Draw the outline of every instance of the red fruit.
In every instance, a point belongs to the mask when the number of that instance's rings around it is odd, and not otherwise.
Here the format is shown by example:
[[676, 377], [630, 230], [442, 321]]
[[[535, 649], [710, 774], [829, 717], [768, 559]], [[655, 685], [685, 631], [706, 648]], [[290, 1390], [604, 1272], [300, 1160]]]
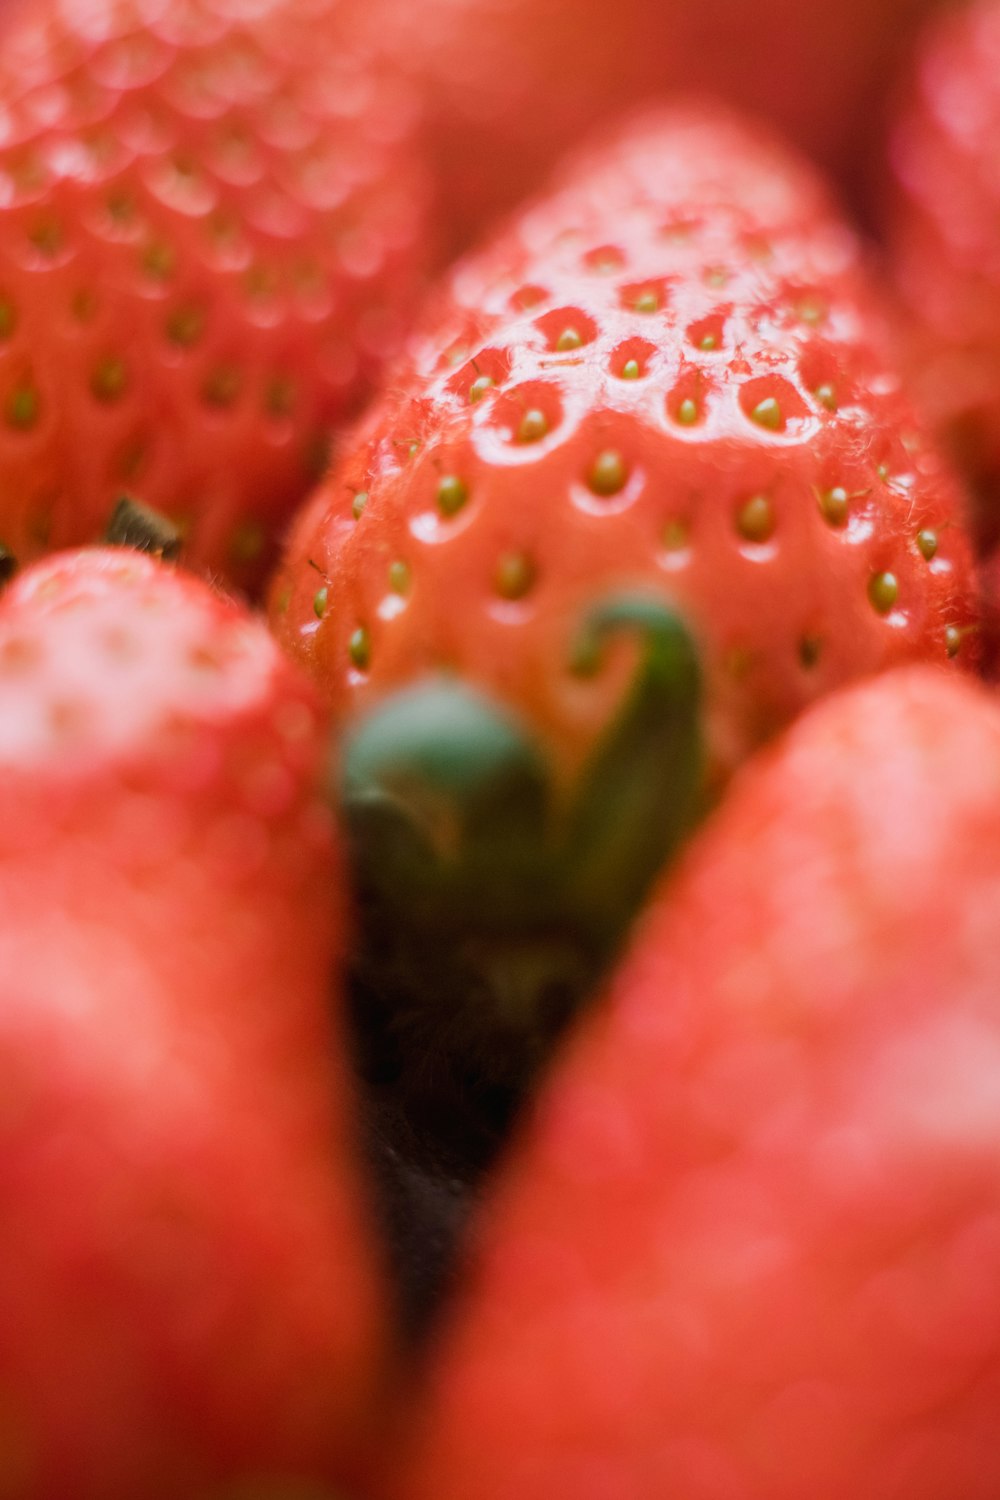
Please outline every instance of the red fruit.
[[898, 118], [891, 143], [891, 162], [896, 186], [889, 229], [894, 268], [905, 311], [904, 329], [914, 387], [933, 421], [982, 488], [979, 528], [984, 542], [991, 543], [1000, 535], [1000, 508], [995, 494], [1000, 472], [1000, 187], [995, 170], [995, 143], [1000, 124], [1000, 6], [993, 0], [980, 0], [976, 4], [954, 8], [928, 28], [919, 51], [908, 98]]
[[444, 247], [455, 253], [467, 248], [501, 212], [509, 211], [537, 189], [559, 157], [599, 121], [663, 91], [682, 76], [672, 35], [675, 5], [657, 0], [620, 0], [613, 8], [599, 0], [387, 0], [349, 0], [345, 8], [366, 43], [384, 51], [413, 85], [422, 105], [422, 136], [438, 182], [438, 214]]
[[423, 238], [423, 182], [414, 159], [411, 112], [399, 86], [357, 48], [332, 44], [334, 0], [153, 0], [38, 0], [6, 31], [0, 56], [0, 180], [5, 184], [0, 228], [0, 542], [21, 559], [99, 537], [123, 487], [172, 517], [185, 532], [188, 561], [245, 585], [259, 582], [287, 517], [309, 484], [330, 429], [354, 411], [398, 340], [415, 288]]
[[479, 1227], [476, 1270], [441, 1348], [412, 1456], [387, 1487], [394, 1500], [618, 1500], [668, 1495], [680, 1500], [992, 1500], [1000, 1491], [1000, 959], [1000, 712], [979, 688], [917, 668], [837, 695], [805, 716], [781, 745], [748, 768], [649, 911], [601, 1009], [558, 1067]]
[[658, 8], [668, 13], [672, 45], [680, 65], [671, 76], [677, 85], [709, 89], [771, 121], [832, 173], [851, 196], [864, 198], [874, 159], [873, 143], [882, 140], [888, 85], [895, 76], [924, 16], [940, 5], [941, 0], [843, 0], [839, 4], [803, 5], [800, 0], [759, 0], [750, 6], [743, 0], [702, 0], [697, 4], [669, 0]]
[[855, 197], [865, 185], [874, 139], [879, 137], [887, 80], [898, 65], [899, 53], [934, 0], [846, 0], [835, 5], [807, 6], [796, 0], [623, 0], [612, 6], [594, 0], [368, 0], [345, 5], [364, 38], [389, 54], [415, 85], [423, 105], [423, 137], [440, 185], [438, 217], [447, 244], [465, 250], [499, 212], [510, 210], [538, 187], [561, 153], [613, 113], [674, 91], [704, 90], [769, 119], [832, 171]]
[[[841, 683], [913, 658], [971, 666], [978, 655], [973, 579], [956, 483], [927, 445], [890, 364], [880, 310], [862, 270], [858, 246], [807, 165], [733, 117], [691, 105], [651, 117], [576, 170], [479, 257], [459, 266], [415, 342], [412, 363], [375, 407], [296, 526], [272, 595], [272, 620], [282, 641], [310, 669], [341, 721], [371, 708], [375, 716], [347, 749], [345, 787], [373, 970], [365, 980], [394, 1014], [390, 1027], [417, 1032], [408, 1052], [423, 1069], [443, 1033], [476, 1072], [505, 1073], [511, 1044], [537, 1053], [609, 957], [647, 883], [689, 822], [699, 789], [698, 728], [702, 723], [714, 783], [813, 700]], [[647, 634], [651, 653], [628, 694], [635, 653], [594, 639], [595, 609], [618, 629]], [[436, 686], [395, 703], [390, 694], [434, 674], [460, 685], [461, 708], [448, 707]]]
[[912, 657], [975, 659], [974, 608], [956, 484], [928, 449], [888, 362], [881, 317], [860, 267], [858, 246], [806, 166], [729, 116], [682, 109], [647, 121], [596, 158], [580, 164], [560, 191], [531, 208], [505, 238], [459, 269], [417, 342], [414, 368], [376, 406], [297, 525], [271, 598], [274, 627], [344, 717], [425, 671], [446, 666], [521, 711], [566, 768], [578, 763], [622, 695], [620, 669], [583, 681], [571, 671], [574, 643], [590, 603], [616, 589], [639, 586], [671, 602], [696, 636], [707, 680], [709, 752], [716, 771], [727, 770], [810, 701], [840, 682]]
[[354, 1157], [340, 1019], [331, 1013], [331, 976], [344, 942], [340, 878], [319, 788], [325, 736], [313, 695], [258, 622], [195, 580], [133, 553], [97, 551], [59, 556], [23, 574], [0, 605], [0, 1069], [4, 1081], [0, 1125], [0, 1411], [4, 1494], [14, 1500], [113, 1500], [207, 1494], [238, 1483], [332, 1483], [352, 1474], [380, 1412], [384, 1315]]

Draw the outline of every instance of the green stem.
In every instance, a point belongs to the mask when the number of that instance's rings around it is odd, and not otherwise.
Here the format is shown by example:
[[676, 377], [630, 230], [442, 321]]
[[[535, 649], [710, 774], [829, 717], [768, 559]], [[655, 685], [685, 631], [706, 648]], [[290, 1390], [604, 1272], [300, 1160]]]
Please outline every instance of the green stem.
[[538, 1063], [550, 1041], [599, 980], [658, 870], [671, 855], [696, 815], [701, 791], [700, 676], [694, 643], [675, 613], [660, 599], [627, 593], [601, 604], [586, 621], [583, 642], [596, 663], [609, 636], [626, 633], [640, 640], [640, 662], [622, 710], [593, 754], [567, 812], [543, 750], [516, 717], [455, 681], [441, 678], [406, 689], [382, 703], [349, 737], [343, 749], [339, 786], [361, 919], [359, 973], [364, 988], [417, 1049], [448, 1048], [488, 1078], [516, 1086]]

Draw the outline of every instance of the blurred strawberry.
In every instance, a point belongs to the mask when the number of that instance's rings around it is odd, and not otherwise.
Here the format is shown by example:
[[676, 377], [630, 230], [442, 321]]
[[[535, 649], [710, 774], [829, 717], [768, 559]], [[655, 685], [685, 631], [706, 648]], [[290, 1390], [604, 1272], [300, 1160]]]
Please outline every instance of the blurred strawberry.
[[276, 538], [320, 462], [329, 430], [355, 409], [397, 344], [414, 294], [424, 248], [423, 179], [414, 156], [412, 113], [400, 85], [339, 35], [339, 0], [40, 0], [15, 16], [0, 44], [0, 183], [0, 541], [21, 559], [98, 537], [122, 487], [174, 518], [186, 532], [188, 561], [250, 587], [261, 580]]
[[896, 189], [888, 229], [896, 277], [905, 312], [904, 330], [914, 388], [933, 420], [980, 487], [979, 535], [986, 546], [1000, 538], [1000, 178], [997, 173], [995, 144], [1000, 126], [1000, 5], [994, 0], [954, 9], [929, 28], [923, 40], [905, 107], [901, 110], [890, 148]]
[[982, 690], [921, 667], [842, 692], [811, 711], [777, 748], [746, 769], [672, 881], [659, 891], [601, 1008], [559, 1064], [478, 1228], [475, 1271], [440, 1346], [410, 1459], [385, 1487], [394, 1500], [618, 1500], [669, 1495], [681, 1500], [994, 1500], [1000, 1489], [1000, 947], [1000, 709]]
[[221, 1494], [226, 1486], [336, 1483], [354, 1474], [383, 1402], [384, 1312], [353, 1151], [341, 1018], [330, 1013], [331, 974], [344, 946], [339, 870], [318, 788], [326, 736], [312, 694], [257, 622], [194, 579], [128, 552], [65, 553], [25, 573], [0, 604], [0, 1069], [4, 1081], [0, 1118], [0, 1488], [6, 1500], [121, 1500]]
[[864, 200], [884, 127], [889, 87], [926, 14], [941, 6], [941, 0], [841, 0], [840, 4], [805, 5], [799, 0], [702, 0], [696, 4], [673, 0], [659, 6], [650, 0], [651, 7], [668, 12], [673, 45], [684, 66], [673, 78], [683, 87], [712, 89], [742, 107], [769, 119], [834, 175], [843, 189], [855, 200]]
[[838, 5], [806, 6], [799, 0], [701, 0], [621, 0], [612, 6], [593, 0], [371, 0], [346, 0], [359, 34], [390, 56], [416, 87], [424, 107], [424, 138], [440, 184], [440, 223], [445, 242], [455, 251], [467, 248], [496, 217], [536, 190], [561, 153], [611, 115], [673, 92], [705, 91], [769, 119], [837, 175], [848, 191], [861, 187], [878, 137], [886, 83], [908, 38], [934, 0], [849, 0]]

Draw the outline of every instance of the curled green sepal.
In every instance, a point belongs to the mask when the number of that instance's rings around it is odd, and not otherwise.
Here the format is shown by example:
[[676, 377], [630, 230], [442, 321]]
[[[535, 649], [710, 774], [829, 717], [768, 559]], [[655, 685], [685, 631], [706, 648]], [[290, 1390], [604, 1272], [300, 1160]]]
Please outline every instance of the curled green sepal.
[[603, 603], [583, 622], [582, 655], [597, 666], [611, 636], [632, 636], [638, 643], [638, 662], [626, 700], [567, 797], [541, 744], [513, 713], [445, 676], [412, 686], [385, 701], [349, 735], [343, 749], [338, 783], [361, 919], [359, 980], [390, 1028], [426, 1056], [443, 1047], [473, 1073], [515, 1088], [534, 1070], [558, 1030], [596, 984], [654, 878], [694, 819], [701, 795], [700, 676], [695, 645], [676, 613], [660, 598], [627, 592]]
[[549, 771], [538, 748], [513, 717], [458, 682], [441, 677], [398, 692], [363, 722], [345, 743], [340, 774], [340, 804], [350, 834], [355, 872], [362, 895], [381, 904], [402, 926], [461, 931], [472, 920], [481, 897], [491, 892], [490, 921], [517, 920], [507, 909], [511, 904], [511, 882], [529, 858], [537, 858], [549, 815]]
[[701, 676], [696, 646], [681, 619], [658, 597], [630, 593], [599, 605], [585, 622], [580, 654], [598, 660], [608, 636], [627, 634], [643, 643], [640, 663], [621, 712], [592, 755], [574, 799], [564, 842], [565, 884], [570, 906], [606, 933], [605, 942], [613, 945], [641, 902], [653, 878], [669, 858], [698, 815], [703, 775], [701, 721]]

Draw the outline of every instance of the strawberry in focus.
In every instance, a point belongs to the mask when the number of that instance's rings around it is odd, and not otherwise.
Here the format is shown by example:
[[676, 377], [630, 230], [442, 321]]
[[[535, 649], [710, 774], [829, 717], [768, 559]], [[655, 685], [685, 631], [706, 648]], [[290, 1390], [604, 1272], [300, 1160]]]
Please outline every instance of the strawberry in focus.
[[[379, 990], [424, 989], [412, 1010], [447, 1030], [449, 1009], [472, 1010], [456, 1050], [481, 1027], [480, 1067], [503, 1069], [502, 1030], [516, 1049], [548, 1009], [557, 1025], [614, 946], [649, 881], [696, 810], [702, 738], [711, 787], [813, 700], [847, 681], [914, 658], [969, 668], [977, 661], [977, 611], [959, 487], [924, 437], [890, 364], [884, 320], [854, 239], [808, 166], [738, 118], [693, 104], [650, 116], [568, 171], [560, 189], [532, 206], [496, 244], [459, 266], [414, 341], [410, 364], [371, 411], [297, 524], [270, 599], [277, 635], [311, 672], [342, 722], [372, 716], [346, 757], [346, 801], [365, 826], [357, 838]], [[498, 955], [504, 930], [531, 934], [526, 950]], [[564, 851], [560, 872], [537, 850], [547, 839]], [[453, 1001], [445, 977], [449, 952], [458, 955]], [[435, 674], [441, 701], [413, 687]], [[551, 892], [565, 893], [568, 910], [553, 911]]]
[[125, 551], [62, 554], [23, 573], [0, 603], [0, 1053], [4, 1086], [0, 1123], [0, 1424], [4, 1495], [14, 1500], [114, 1500], [221, 1493], [222, 1485], [337, 1484], [354, 1476], [384, 1402], [386, 1309], [361, 1189], [340, 1015], [331, 1011], [331, 982], [345, 942], [340, 868], [319, 787], [326, 734], [313, 694], [257, 621], [192, 577]]
[[670, 1494], [680, 1500], [955, 1500], [991, 1500], [1000, 1490], [1000, 938], [1000, 709], [981, 688], [917, 667], [841, 692], [815, 708], [734, 780], [724, 804], [653, 899], [603, 1002], [556, 1067], [478, 1225], [472, 1276], [434, 1355], [409, 1459], [385, 1488], [394, 1500], [589, 1500]]
[[0, 183], [0, 543], [23, 563], [49, 549], [97, 540], [122, 488], [171, 517], [185, 531], [188, 561], [248, 588], [261, 582], [288, 517], [322, 463], [330, 431], [356, 409], [400, 339], [416, 289], [424, 250], [424, 180], [413, 143], [413, 113], [399, 82], [361, 50], [339, 41], [337, 0], [259, 0], [238, 7], [221, 0], [42, 0], [13, 15], [0, 48]]

